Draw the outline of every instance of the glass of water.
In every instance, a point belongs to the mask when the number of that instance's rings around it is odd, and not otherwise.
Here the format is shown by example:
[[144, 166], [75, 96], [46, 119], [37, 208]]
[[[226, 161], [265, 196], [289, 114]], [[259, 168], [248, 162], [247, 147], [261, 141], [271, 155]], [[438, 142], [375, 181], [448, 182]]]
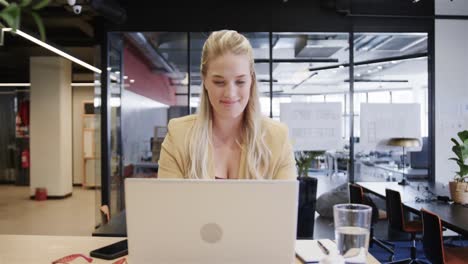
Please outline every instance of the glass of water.
[[366, 263], [367, 252], [369, 243], [372, 209], [370, 206], [359, 204], [336, 204], [333, 209], [334, 214], [335, 236], [338, 251], [345, 259], [345, 263]]

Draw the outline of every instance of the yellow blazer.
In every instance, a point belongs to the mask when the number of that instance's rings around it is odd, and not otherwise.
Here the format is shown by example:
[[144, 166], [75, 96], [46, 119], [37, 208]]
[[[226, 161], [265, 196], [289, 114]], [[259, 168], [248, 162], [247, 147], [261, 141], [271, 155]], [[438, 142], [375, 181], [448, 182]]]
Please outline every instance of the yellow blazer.
[[[188, 172], [189, 151], [185, 141], [195, 122], [197, 115], [190, 115], [179, 118], [171, 119], [168, 125], [168, 132], [162, 144], [159, 162], [158, 178], [187, 178]], [[265, 130], [265, 141], [271, 152], [271, 158], [269, 162], [266, 179], [296, 179], [297, 174], [294, 156], [288, 136], [288, 129], [286, 125], [265, 117], [261, 121]], [[246, 162], [245, 148], [242, 148], [239, 173], [238, 178], [243, 179], [256, 178], [247, 176], [245, 164]], [[213, 162], [209, 163], [209, 178], [215, 179]], [[208, 158], [212, 160], [211, 148], [208, 149]]]

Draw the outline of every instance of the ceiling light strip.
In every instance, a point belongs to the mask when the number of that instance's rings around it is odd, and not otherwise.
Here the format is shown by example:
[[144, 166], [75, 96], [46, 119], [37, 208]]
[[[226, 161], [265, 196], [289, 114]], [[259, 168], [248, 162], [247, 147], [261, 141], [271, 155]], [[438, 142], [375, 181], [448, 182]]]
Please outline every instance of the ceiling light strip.
[[[0, 87], [29, 87], [32, 85], [29, 83], [0, 83]], [[99, 86], [99, 84], [96, 84], [92, 82], [88, 82], [90, 83], [71, 83], [71, 86], [74, 87], [82, 87], [95, 86]]]
[[101, 70], [85, 62], [62, 51], [36, 38], [18, 29], [16, 30], [11, 29], [13, 28], [3, 28], [2, 31], [15, 33], [20, 36], [49, 50], [63, 57], [84, 67], [96, 73], [97, 73], [101, 74]]
[[71, 83], [71, 86], [74, 87], [85, 87], [92, 86], [96, 86], [96, 84], [92, 82], [90, 83]]
[[0, 87], [29, 87], [30, 85], [30, 83], [0, 83]]

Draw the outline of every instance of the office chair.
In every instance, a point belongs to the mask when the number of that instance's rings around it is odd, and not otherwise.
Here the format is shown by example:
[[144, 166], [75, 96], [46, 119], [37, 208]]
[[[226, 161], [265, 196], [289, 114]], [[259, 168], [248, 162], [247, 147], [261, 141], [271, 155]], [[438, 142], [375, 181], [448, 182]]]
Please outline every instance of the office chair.
[[431, 263], [438, 264], [446, 264], [465, 263], [468, 259], [468, 247], [462, 247], [456, 248], [444, 247], [443, 240], [442, 230], [442, 226], [440, 218], [434, 213], [424, 209], [421, 209], [423, 225], [423, 238], [422, 240], [424, 252], [426, 257]]
[[393, 262], [390, 263], [426, 263], [421, 261], [416, 258], [416, 234], [422, 233], [422, 222], [418, 221], [406, 221], [404, 217], [403, 208], [400, 193], [394, 190], [386, 189], [386, 200], [387, 214], [389, 223], [389, 227], [395, 230], [411, 234], [411, 238], [412, 244], [410, 254], [410, 258]]
[[358, 185], [350, 183], [349, 186], [349, 197], [350, 203], [354, 203], [368, 205], [372, 207], [372, 216], [370, 232], [370, 236], [369, 247], [372, 247], [374, 243], [389, 253], [390, 253], [389, 260], [392, 261], [394, 256], [394, 250], [395, 244], [382, 240], [378, 239], [374, 236], [374, 225], [377, 221], [382, 220], [386, 218], [386, 214], [379, 214], [379, 210], [375, 204], [370, 198], [365, 195], [362, 187]]
[[297, 239], [313, 239], [314, 228], [315, 220], [316, 202], [317, 184], [317, 179], [313, 177], [298, 177], [299, 185], [298, 217], [297, 230]]

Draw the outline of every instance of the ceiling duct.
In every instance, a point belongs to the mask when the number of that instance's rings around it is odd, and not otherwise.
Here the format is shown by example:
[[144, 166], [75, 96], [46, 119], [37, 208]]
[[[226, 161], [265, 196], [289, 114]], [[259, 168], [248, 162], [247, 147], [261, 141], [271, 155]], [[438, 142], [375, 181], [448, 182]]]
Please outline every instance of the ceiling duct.
[[166, 75], [170, 78], [178, 80], [181, 80], [185, 78], [185, 74], [179, 71], [168, 62], [164, 56], [157, 51], [150, 43], [144, 34], [139, 32], [134, 32], [130, 33], [126, 33], [125, 35], [130, 42], [143, 54], [150, 63], [154, 71], [155, 70], [163, 70]]
[[351, 7], [351, 0], [320, 0], [320, 6], [322, 9], [329, 10], [334, 10], [338, 13], [342, 14], [346, 14], [350, 13]]
[[113, 0], [92, 0], [91, 3], [92, 8], [101, 15], [114, 23], [118, 24], [122, 24], [126, 21], [127, 17], [126, 10], [121, 7], [118, 3]]
[[368, 35], [370, 36], [365, 36], [362, 38], [357, 42], [355, 42], [355, 50], [358, 51], [369, 51], [373, 50], [377, 47], [381, 46], [381, 45], [386, 43], [391, 40], [393, 36], [379, 35]]
[[416, 45], [420, 43], [422, 44], [423, 42], [426, 38], [423, 36], [411, 36], [405, 35], [401, 36], [395, 35], [397, 36], [392, 36], [391, 38], [377, 46], [372, 50], [381, 51], [402, 51], [408, 48]]
[[306, 36], [301, 36], [297, 38], [295, 45], [295, 56], [302, 58], [329, 58], [337, 52], [346, 46], [347, 46], [347, 41], [343, 40], [308, 40]]

